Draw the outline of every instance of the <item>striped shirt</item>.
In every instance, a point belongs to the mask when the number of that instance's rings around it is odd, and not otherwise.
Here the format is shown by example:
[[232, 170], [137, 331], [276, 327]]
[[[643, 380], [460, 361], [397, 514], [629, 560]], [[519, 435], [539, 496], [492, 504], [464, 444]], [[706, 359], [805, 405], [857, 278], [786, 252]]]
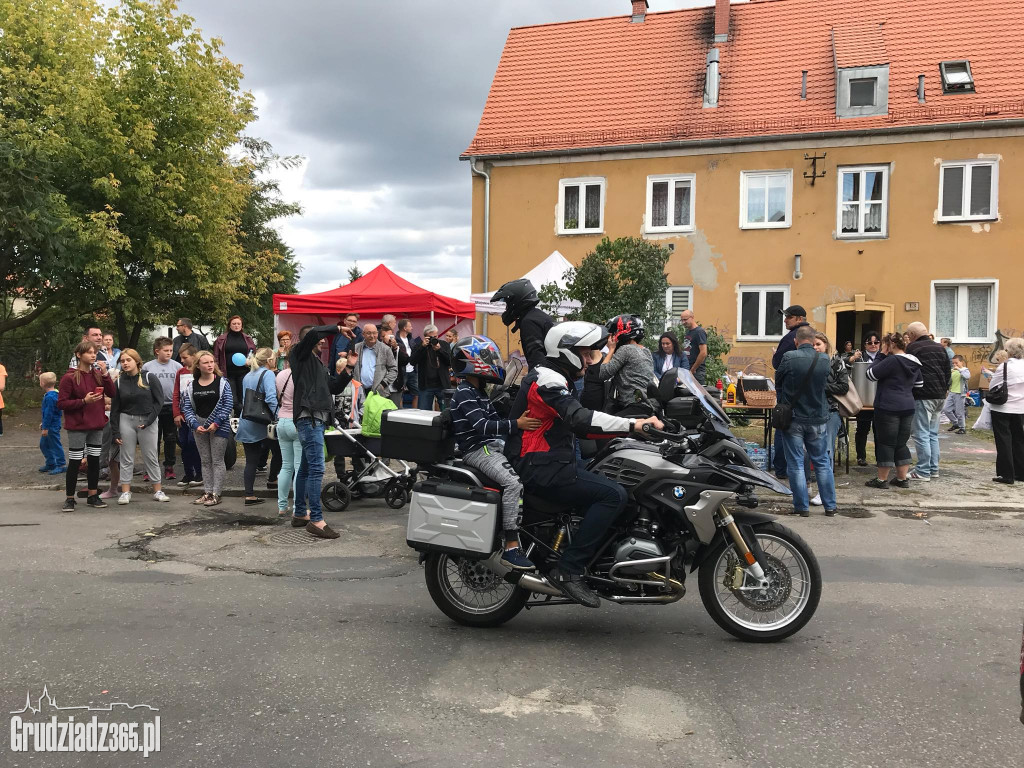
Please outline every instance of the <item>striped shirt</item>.
[[477, 450], [490, 441], [507, 437], [517, 432], [518, 428], [513, 420], [501, 418], [492, 404], [486, 397], [466, 381], [462, 381], [455, 391], [450, 404], [455, 438], [460, 450], [464, 456]]

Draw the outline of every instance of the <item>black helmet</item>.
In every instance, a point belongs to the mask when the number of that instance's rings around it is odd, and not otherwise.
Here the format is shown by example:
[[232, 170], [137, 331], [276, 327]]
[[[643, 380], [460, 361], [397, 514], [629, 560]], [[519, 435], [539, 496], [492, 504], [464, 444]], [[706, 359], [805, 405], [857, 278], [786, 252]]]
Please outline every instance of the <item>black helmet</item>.
[[504, 325], [510, 326], [524, 315], [528, 311], [539, 304], [539, 296], [531, 281], [525, 278], [521, 278], [504, 283], [491, 298], [492, 303], [502, 302], [506, 303], [506, 309], [501, 316]]
[[623, 338], [628, 340], [640, 342], [644, 336], [643, 320], [639, 317], [634, 315], [620, 315], [613, 318], [606, 323], [606, 327], [610, 336], [616, 339], [620, 344]]
[[474, 335], [458, 340], [452, 349], [452, 368], [455, 375], [459, 377], [470, 375], [479, 377], [483, 381], [493, 383], [504, 383], [505, 373], [502, 359], [497, 345], [489, 338], [479, 335]]

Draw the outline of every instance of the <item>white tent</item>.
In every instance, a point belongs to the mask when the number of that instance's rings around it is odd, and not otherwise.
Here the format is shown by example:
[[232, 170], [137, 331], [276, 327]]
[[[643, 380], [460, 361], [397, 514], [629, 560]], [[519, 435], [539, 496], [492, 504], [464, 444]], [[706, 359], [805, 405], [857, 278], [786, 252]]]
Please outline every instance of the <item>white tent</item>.
[[[539, 292], [544, 285], [554, 283], [564, 290], [567, 284], [565, 277], [565, 272], [575, 268], [559, 251], [555, 250], [543, 261], [523, 276], [530, 281]], [[504, 302], [492, 303], [490, 300], [497, 288], [490, 292], [481, 294], [474, 294], [470, 297], [478, 312], [489, 314], [501, 314], [505, 309]], [[580, 302], [566, 299], [558, 305], [554, 314], [558, 316], [564, 316], [580, 308]]]

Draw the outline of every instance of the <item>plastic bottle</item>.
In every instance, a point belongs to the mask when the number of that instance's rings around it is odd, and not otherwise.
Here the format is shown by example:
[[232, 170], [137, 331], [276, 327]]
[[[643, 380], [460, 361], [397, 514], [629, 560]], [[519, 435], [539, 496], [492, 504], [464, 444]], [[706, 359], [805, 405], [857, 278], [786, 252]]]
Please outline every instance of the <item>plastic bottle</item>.
[[736, 400], [736, 386], [734, 383], [730, 383], [726, 391], [726, 402], [729, 404], [735, 404]]

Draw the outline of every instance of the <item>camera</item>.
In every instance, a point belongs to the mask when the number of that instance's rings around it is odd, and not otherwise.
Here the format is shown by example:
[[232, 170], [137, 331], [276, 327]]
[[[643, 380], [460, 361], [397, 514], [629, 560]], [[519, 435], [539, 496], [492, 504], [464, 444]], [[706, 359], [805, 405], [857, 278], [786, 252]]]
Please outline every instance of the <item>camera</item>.
[[436, 346], [439, 342], [439, 338], [435, 336], [432, 336], [428, 338], [428, 343], [432, 346]]

